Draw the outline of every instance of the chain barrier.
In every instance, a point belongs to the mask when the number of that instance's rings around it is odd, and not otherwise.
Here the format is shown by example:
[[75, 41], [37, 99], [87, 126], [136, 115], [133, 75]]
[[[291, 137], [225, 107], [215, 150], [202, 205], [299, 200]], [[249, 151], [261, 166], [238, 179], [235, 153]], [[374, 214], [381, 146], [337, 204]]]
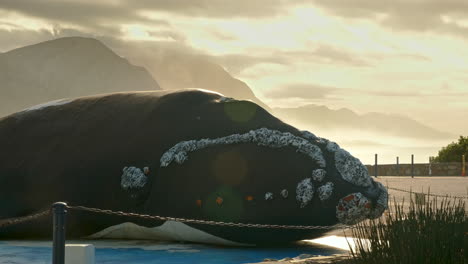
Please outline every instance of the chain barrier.
[[[277, 229], [315, 230], [327, 230], [336, 229], [353, 228], [352, 226], [340, 224], [328, 226], [316, 226], [294, 225], [285, 225], [263, 224], [242, 223], [226, 222], [196, 219], [191, 219], [150, 215], [124, 212], [81, 206], [73, 206], [67, 205], [66, 208], [73, 210], [83, 211], [128, 217], [134, 217], [152, 220], [169, 221], [175, 221], [185, 223], [220, 226], [254, 228]], [[48, 209], [43, 211], [27, 216], [4, 219], [0, 219], [0, 228], [8, 226], [31, 221], [50, 214], [52, 210]], [[435, 197], [462, 199], [468, 199], [468, 196], [455, 196], [424, 193], [415, 192], [387, 186], [387, 190], [393, 190], [413, 194], [422, 194]]]
[[128, 213], [120, 211], [116, 211], [93, 208], [81, 206], [69, 206], [68, 204], [67, 208], [73, 210], [78, 210], [104, 214], [122, 216], [131, 217], [135, 217], [152, 220], [171, 221], [175, 221], [184, 223], [188, 223], [220, 226], [237, 227], [257, 228], [276, 229], [287, 229], [310, 230], [326, 230], [342, 228], [348, 228], [352, 226], [337, 224], [339, 225], [327, 226], [315, 226], [293, 225], [282, 225], [260, 224], [243, 223], [223, 222], [207, 220], [192, 219], [169, 217], [150, 215], [132, 213]]
[[[175, 221], [184, 223], [188, 223], [219, 226], [238, 227], [256, 228], [277, 229], [286, 229], [309, 230], [327, 230], [343, 228], [351, 228], [351, 226], [338, 224], [330, 226], [315, 226], [293, 225], [283, 225], [261, 224], [244, 223], [224, 222], [205, 220], [170, 217], [151, 215], [131, 213], [96, 208], [92, 208], [83, 206], [73, 206], [67, 205], [66, 208], [72, 210], [85, 211], [90, 212], [129, 217], [134, 217], [152, 220], [171, 221]], [[21, 223], [30, 221], [50, 214], [50, 209], [38, 213], [27, 216], [0, 220], [0, 228]]]
[[463, 199], [468, 199], [468, 196], [460, 196], [444, 195], [437, 194], [425, 193], [415, 192], [410, 190], [410, 191], [403, 189], [391, 187], [385, 187], [389, 190], [393, 190], [408, 193], [413, 194], [417, 194], [430, 196], [437, 197], [446, 198]]
[[10, 218], [6, 219], [0, 219], [0, 228], [2, 228], [8, 226], [31, 221], [41, 217], [49, 215], [51, 212], [50, 208], [46, 210], [30, 215], [21, 217]]

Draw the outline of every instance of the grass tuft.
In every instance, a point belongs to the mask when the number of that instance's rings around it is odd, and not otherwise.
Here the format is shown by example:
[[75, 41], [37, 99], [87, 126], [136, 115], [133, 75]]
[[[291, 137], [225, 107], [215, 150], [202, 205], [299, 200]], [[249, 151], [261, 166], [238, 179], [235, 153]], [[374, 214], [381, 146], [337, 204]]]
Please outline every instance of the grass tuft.
[[445, 198], [441, 199], [416, 196], [411, 195], [408, 211], [404, 211], [404, 204], [398, 204], [395, 200], [394, 205], [382, 218], [358, 223], [352, 231], [356, 248], [351, 248], [351, 263], [361, 264], [376, 263], [394, 264], [417, 263], [435, 263], [439, 264], [450, 263], [468, 263], [468, 218], [464, 201], [451, 198]]

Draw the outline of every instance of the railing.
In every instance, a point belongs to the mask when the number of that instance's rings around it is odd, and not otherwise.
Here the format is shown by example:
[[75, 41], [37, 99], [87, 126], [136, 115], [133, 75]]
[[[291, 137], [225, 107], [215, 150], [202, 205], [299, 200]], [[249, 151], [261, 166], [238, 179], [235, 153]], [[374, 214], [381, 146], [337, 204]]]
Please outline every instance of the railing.
[[[342, 228], [353, 228], [348, 225], [316, 226], [294, 225], [282, 225], [260, 224], [244, 223], [222, 222], [206, 220], [169, 217], [141, 214], [122, 212], [82, 206], [76, 206], [68, 205], [63, 202], [57, 202], [52, 205], [51, 209], [45, 210], [28, 216], [5, 219], [0, 219], [0, 228], [31, 221], [49, 215], [53, 212], [53, 245], [52, 256], [53, 264], [63, 264], [65, 259], [65, 244], [66, 222], [66, 215], [69, 210], [85, 211], [110, 215], [133, 217], [153, 220], [174, 221], [185, 223], [191, 223], [208, 225], [227, 226], [232, 227], [255, 228], [282, 229], [311, 230], [328, 230]], [[456, 196], [415, 192], [398, 188], [388, 187], [388, 189], [412, 194], [437, 197], [460, 199], [468, 199], [468, 196]]]
[[375, 154], [375, 160], [374, 164], [366, 164], [368, 171], [376, 177], [385, 176], [410, 176], [413, 178], [416, 176], [467, 176], [466, 172], [468, 168], [466, 164], [464, 155], [461, 156], [461, 162], [435, 162], [430, 157], [429, 163], [415, 163], [413, 153], [411, 156], [411, 163], [400, 163], [399, 157], [396, 157], [396, 163], [390, 163], [382, 164], [378, 163], [378, 154]]
[[160, 216], [141, 214], [132, 213], [80, 206], [72, 206], [62, 202], [57, 202], [52, 205], [52, 210], [48, 209], [28, 216], [0, 220], [0, 228], [18, 224], [34, 220], [38, 218], [50, 215], [51, 211], [53, 212], [53, 241], [52, 258], [53, 264], [64, 264], [65, 256], [65, 244], [66, 222], [66, 215], [69, 210], [85, 211], [110, 215], [133, 217], [153, 220], [174, 221], [185, 223], [193, 223], [197, 224], [210, 225], [234, 227], [253, 228], [282, 229], [311, 230], [328, 230], [342, 228], [349, 228], [352, 226], [338, 224], [330, 226], [316, 226], [294, 225], [281, 225], [244, 223], [224, 222], [206, 220], [181, 218]]

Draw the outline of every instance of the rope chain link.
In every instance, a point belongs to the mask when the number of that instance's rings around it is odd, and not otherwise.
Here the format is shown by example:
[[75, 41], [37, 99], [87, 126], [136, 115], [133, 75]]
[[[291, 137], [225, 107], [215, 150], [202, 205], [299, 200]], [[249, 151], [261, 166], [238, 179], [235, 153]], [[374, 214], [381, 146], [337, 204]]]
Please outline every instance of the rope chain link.
[[421, 194], [436, 197], [446, 198], [463, 199], [468, 199], [468, 196], [454, 196], [446, 194], [447, 195], [434, 194], [428, 193], [424, 193], [416, 192], [409, 190], [409, 191], [407, 190], [398, 188], [390, 187], [387, 186], [386, 188], [390, 190], [394, 190], [407, 193], [414, 194]]
[[0, 219], [0, 228], [1, 228], [22, 223], [24, 222], [28, 222], [36, 219], [50, 214], [51, 213], [51, 209], [48, 209], [31, 215], [20, 217], [11, 218], [5, 219]]
[[130, 217], [135, 217], [152, 220], [171, 221], [175, 221], [185, 223], [189, 223], [198, 224], [219, 226], [238, 227], [257, 228], [276, 229], [286, 229], [309, 230], [325, 230], [343, 228], [348, 228], [352, 226], [337, 224], [339, 225], [325, 226], [315, 226], [293, 225], [283, 225], [261, 224], [244, 223], [224, 222], [207, 220], [191, 219], [173, 217], [169, 217], [150, 215], [132, 213], [128, 213], [120, 211], [116, 211], [94, 208], [87, 207], [81, 206], [67, 206], [68, 209], [85, 211], [97, 213], [101, 213], [111, 215], [123, 216]]

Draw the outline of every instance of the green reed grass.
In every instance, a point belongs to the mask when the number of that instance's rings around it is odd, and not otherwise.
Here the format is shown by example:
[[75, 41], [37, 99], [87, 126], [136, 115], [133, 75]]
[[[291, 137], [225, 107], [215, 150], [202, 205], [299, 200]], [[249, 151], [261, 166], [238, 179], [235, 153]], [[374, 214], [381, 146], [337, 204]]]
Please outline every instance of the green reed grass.
[[448, 263], [468, 263], [468, 218], [464, 201], [451, 198], [429, 198], [421, 199], [420, 195], [415, 200], [411, 194], [408, 210], [404, 212], [404, 204], [398, 204], [395, 200], [394, 205], [389, 212], [379, 219], [363, 222], [359, 224], [352, 230], [353, 238], [356, 248], [351, 249], [351, 263], [361, 264], [376, 263], [380, 264], [431, 263], [443, 264]]

